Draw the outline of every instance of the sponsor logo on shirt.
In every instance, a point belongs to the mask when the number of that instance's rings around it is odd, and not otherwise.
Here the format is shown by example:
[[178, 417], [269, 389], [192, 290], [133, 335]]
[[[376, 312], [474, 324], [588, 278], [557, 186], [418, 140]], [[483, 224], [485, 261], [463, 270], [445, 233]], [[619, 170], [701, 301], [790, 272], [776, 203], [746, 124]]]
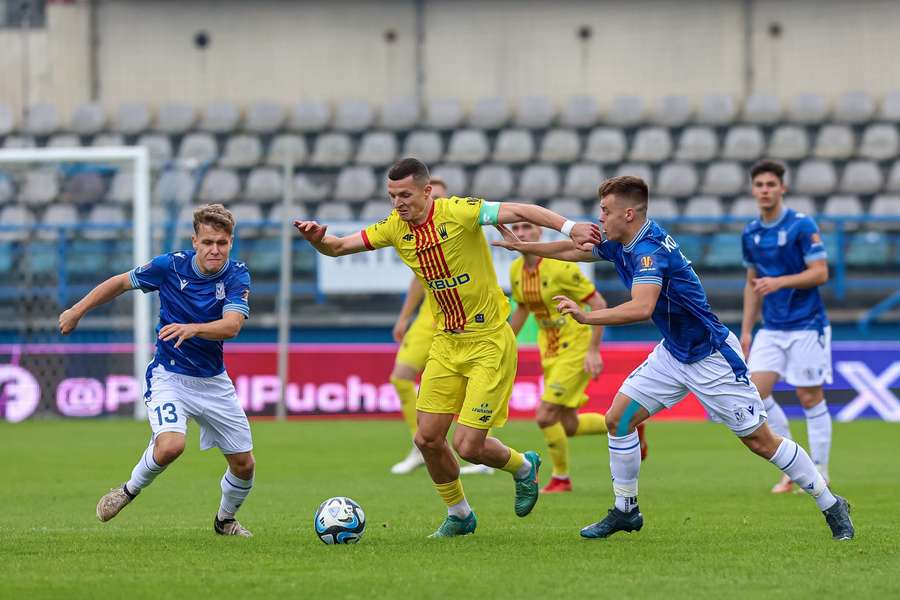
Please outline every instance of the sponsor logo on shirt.
[[187, 286], [189, 282], [186, 280], [184, 280], [179, 277], [180, 285], [180, 289], [183, 291], [186, 286]]
[[471, 279], [469, 273], [465, 273], [460, 275], [452, 277], [440, 279], [427, 280], [428, 287], [432, 290], [438, 290], [451, 289], [468, 283]]

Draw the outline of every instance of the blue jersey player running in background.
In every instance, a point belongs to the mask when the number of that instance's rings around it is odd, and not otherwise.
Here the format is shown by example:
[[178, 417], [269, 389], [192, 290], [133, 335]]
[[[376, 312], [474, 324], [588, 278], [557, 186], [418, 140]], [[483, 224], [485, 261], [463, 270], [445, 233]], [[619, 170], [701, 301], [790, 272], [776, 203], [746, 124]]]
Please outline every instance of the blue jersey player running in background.
[[585, 313], [576, 301], [558, 296], [559, 310], [583, 324], [612, 326], [652, 320], [664, 337], [644, 363], [627, 377], [606, 414], [615, 505], [602, 520], [581, 530], [584, 538], [604, 538], [618, 531], [639, 531], [644, 523], [637, 504], [640, 449], [636, 426], [660, 410], [674, 406], [691, 391], [715, 419], [726, 424], [751, 451], [773, 463], [813, 497], [837, 541], [854, 537], [848, 501], [833, 494], [807, 453], [792, 440], [777, 435], [768, 427], [762, 401], [748, 375], [738, 339], [712, 313], [704, 290], [689, 260], [683, 255], [676, 241], [647, 216], [649, 189], [642, 179], [628, 175], [609, 179], [599, 187], [602, 232], [606, 239], [590, 252], [578, 248], [570, 241], [543, 243], [523, 243], [506, 229], [500, 246], [545, 257], [573, 261], [607, 260], [613, 263], [622, 281], [631, 291], [631, 300], [615, 307]]
[[59, 317], [59, 331], [65, 335], [73, 331], [86, 313], [132, 289], [159, 293], [160, 309], [156, 355], [147, 370], [145, 401], [153, 434], [149, 446], [137, 462], [128, 481], [103, 496], [97, 506], [97, 516], [103, 523], [113, 518], [183, 452], [188, 419], [194, 419], [200, 424], [200, 449], [219, 448], [229, 464], [221, 480], [222, 502], [214, 520], [214, 530], [217, 534], [250, 537], [251, 533], [236, 521], [235, 514], [252, 489], [255, 466], [249, 424], [223, 363], [223, 341], [237, 336], [249, 314], [250, 276], [244, 264], [229, 260], [235, 222], [232, 214], [219, 204], [201, 206], [193, 213], [193, 250], [160, 255], [145, 265], [105, 280]]
[[[742, 247], [747, 276], [745, 288], [741, 340], [753, 381], [763, 399], [772, 429], [783, 437], [791, 438], [787, 417], [771, 395], [774, 385], [781, 378], [794, 388], [806, 415], [809, 449], [813, 461], [827, 481], [832, 432], [831, 417], [824, 398], [823, 384], [832, 382], [831, 331], [818, 287], [826, 283], [829, 277], [826, 252], [818, 228], [812, 219], [783, 205], [785, 167], [778, 162], [763, 160], [754, 165], [750, 170], [751, 190], [760, 208], [760, 217], [750, 222], [743, 232]], [[772, 489], [773, 494], [792, 491], [792, 482], [785, 476]], [[761, 307], [763, 325], [753, 339], [753, 330], [760, 315]]]

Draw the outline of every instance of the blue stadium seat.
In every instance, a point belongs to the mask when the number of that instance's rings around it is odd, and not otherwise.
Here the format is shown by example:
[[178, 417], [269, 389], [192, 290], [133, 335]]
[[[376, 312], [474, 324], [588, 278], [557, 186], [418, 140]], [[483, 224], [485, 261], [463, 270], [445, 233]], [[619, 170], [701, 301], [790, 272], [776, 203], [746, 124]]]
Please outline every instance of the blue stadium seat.
[[710, 268], [723, 269], [733, 269], [742, 267], [743, 261], [741, 239], [741, 235], [736, 233], [718, 233], [713, 236], [709, 245], [708, 252], [704, 264]]
[[314, 275], [316, 270], [317, 253], [310, 245], [303, 240], [295, 239], [293, 247], [293, 259], [292, 261], [294, 274], [310, 276]]
[[277, 275], [280, 269], [280, 247], [281, 241], [277, 238], [266, 238], [255, 240], [245, 240], [243, 243], [242, 256], [252, 274], [257, 275], [270, 276]]
[[44, 241], [36, 241], [29, 244], [24, 255], [27, 261], [27, 268], [34, 276], [44, 276], [52, 274], [57, 270], [59, 262], [59, 250], [56, 242]]
[[100, 240], [75, 240], [67, 247], [65, 259], [68, 274], [75, 278], [82, 278], [100, 279], [104, 273], [109, 275], [109, 257], [112, 253], [112, 245]]
[[12, 272], [19, 252], [18, 244], [6, 243], [0, 245], [0, 273], [5, 275]]
[[854, 235], [851, 239], [847, 249], [846, 258], [847, 265], [851, 267], [882, 267], [887, 264], [890, 256], [890, 248], [887, 237], [883, 233], [871, 231]]
[[135, 267], [133, 256], [134, 256], [134, 244], [132, 240], [118, 240], [113, 243], [112, 250], [109, 259], [109, 268], [112, 274], [118, 274], [123, 273]]

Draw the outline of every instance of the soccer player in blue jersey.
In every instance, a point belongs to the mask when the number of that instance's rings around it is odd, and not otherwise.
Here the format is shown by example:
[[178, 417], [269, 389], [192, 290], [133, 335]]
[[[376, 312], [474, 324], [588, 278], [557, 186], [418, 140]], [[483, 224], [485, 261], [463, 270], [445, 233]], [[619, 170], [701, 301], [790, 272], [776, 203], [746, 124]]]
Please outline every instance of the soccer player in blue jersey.
[[65, 335], [73, 331], [86, 313], [132, 289], [160, 293], [160, 309], [156, 355], [147, 368], [145, 402], [153, 435], [149, 445], [133, 469], [130, 479], [101, 498], [95, 510], [100, 521], [105, 522], [113, 518], [184, 451], [188, 418], [200, 423], [200, 449], [219, 448], [229, 464], [221, 480], [221, 503], [214, 520], [214, 530], [218, 535], [252, 536], [234, 517], [251, 491], [255, 468], [249, 424], [223, 363], [223, 341], [237, 336], [249, 314], [250, 275], [245, 265], [228, 259], [233, 242], [234, 218], [221, 204], [201, 206], [193, 213], [193, 250], [160, 255], [145, 265], [107, 279], [59, 317], [59, 330]]
[[605, 181], [599, 189], [603, 242], [588, 252], [567, 241], [544, 243], [523, 243], [507, 230], [498, 245], [534, 255], [572, 261], [608, 260], [613, 263], [623, 283], [631, 290], [631, 300], [615, 307], [584, 313], [579, 302], [560, 296], [558, 309], [581, 323], [609, 326], [622, 325], [652, 319], [664, 338], [645, 361], [627, 377], [606, 414], [615, 505], [602, 520], [581, 530], [584, 538], [604, 538], [618, 531], [639, 531], [644, 523], [637, 504], [640, 449], [636, 426], [660, 410], [674, 406], [692, 391], [709, 413], [729, 427], [751, 451], [773, 463], [814, 498], [836, 540], [852, 539], [854, 532], [846, 499], [834, 495], [806, 452], [792, 440], [777, 435], [768, 427], [762, 401], [748, 374], [738, 339], [712, 314], [702, 284], [676, 241], [663, 229], [647, 217], [648, 186], [638, 177], [622, 176]]
[[[806, 417], [810, 455], [827, 482], [832, 432], [831, 417], [824, 397], [823, 384], [832, 382], [831, 347], [831, 331], [818, 287], [825, 284], [829, 277], [826, 252], [816, 224], [811, 217], [783, 206], [785, 167], [776, 161], [763, 160], [754, 165], [750, 172], [752, 194], [759, 204], [760, 217], [747, 224], [742, 236], [742, 247], [747, 279], [745, 286], [741, 341], [753, 381], [762, 397], [772, 429], [782, 437], [791, 438], [790, 428], [784, 412], [771, 395], [777, 380], [782, 379], [795, 388]], [[786, 474], [772, 489], [773, 493], [791, 492], [793, 485]], [[764, 324], [753, 339], [753, 331], [761, 310]]]

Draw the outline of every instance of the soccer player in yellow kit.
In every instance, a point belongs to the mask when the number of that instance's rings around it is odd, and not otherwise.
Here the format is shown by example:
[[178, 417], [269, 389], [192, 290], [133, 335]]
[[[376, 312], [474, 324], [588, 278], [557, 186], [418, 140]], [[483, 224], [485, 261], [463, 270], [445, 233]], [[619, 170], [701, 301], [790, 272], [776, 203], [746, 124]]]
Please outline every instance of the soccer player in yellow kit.
[[447, 506], [448, 515], [432, 537], [447, 537], [474, 533], [477, 520], [466, 499], [459, 478], [459, 465], [445, 438], [454, 419], [458, 420], [452, 445], [461, 458], [475, 464], [485, 464], [511, 473], [515, 482], [515, 513], [522, 518], [531, 512], [538, 499], [540, 456], [532, 451], [521, 453], [486, 435], [489, 429], [505, 423], [517, 362], [515, 338], [507, 321], [510, 306], [497, 282], [490, 251], [480, 226], [527, 221], [566, 232], [580, 248], [588, 249], [600, 241], [599, 227], [593, 224], [572, 222], [542, 207], [509, 203], [500, 204], [473, 198], [432, 198], [427, 166], [415, 159], [407, 158], [396, 162], [388, 172], [388, 191], [394, 210], [387, 218], [357, 233], [339, 238], [325, 235], [327, 227], [312, 221], [294, 221], [295, 227], [315, 249], [330, 257], [393, 246], [427, 290], [437, 329], [423, 374], [417, 402], [418, 429], [415, 438], [435, 487]]

